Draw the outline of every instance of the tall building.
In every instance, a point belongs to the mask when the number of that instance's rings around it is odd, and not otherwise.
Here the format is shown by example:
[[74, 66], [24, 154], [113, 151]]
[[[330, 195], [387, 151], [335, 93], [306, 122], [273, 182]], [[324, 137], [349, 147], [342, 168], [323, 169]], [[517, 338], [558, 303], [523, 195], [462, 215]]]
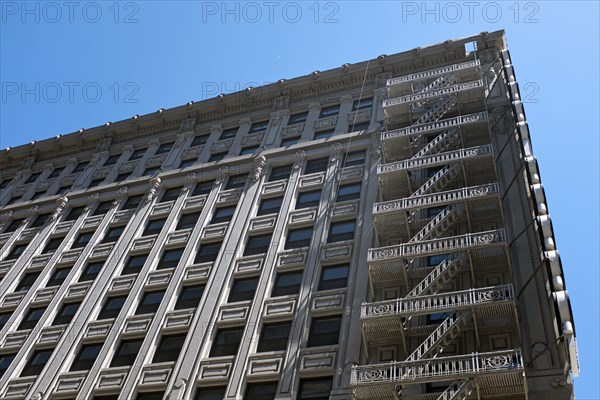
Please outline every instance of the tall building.
[[5, 399], [231, 399], [410, 399], [419, 400], [512, 399], [545, 400], [574, 398], [571, 376], [578, 373], [575, 331], [563, 273], [515, 74], [502, 30], [412, 50], [227, 95], [3, 150], [0, 154], [1, 179], [0, 268], [0, 398]]

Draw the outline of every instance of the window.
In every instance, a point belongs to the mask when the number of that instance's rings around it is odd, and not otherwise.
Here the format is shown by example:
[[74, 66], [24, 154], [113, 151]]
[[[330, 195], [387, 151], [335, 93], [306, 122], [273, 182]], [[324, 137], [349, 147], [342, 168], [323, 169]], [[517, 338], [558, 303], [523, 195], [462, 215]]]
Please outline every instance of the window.
[[353, 183], [339, 186], [336, 201], [339, 202], [358, 199], [360, 198], [361, 185], [361, 182]]
[[365, 160], [366, 154], [365, 150], [359, 150], [361, 151], [356, 151], [348, 153], [344, 155], [344, 160], [342, 164], [343, 167], [347, 167], [357, 165], [361, 165], [365, 163]]
[[154, 313], [157, 311], [164, 296], [164, 291], [157, 291], [155, 292], [145, 292], [136, 310], [135, 315]]
[[286, 240], [285, 249], [291, 249], [309, 246], [312, 238], [313, 228], [311, 225], [311, 227], [301, 228], [297, 229], [289, 230], [288, 235]]
[[109, 228], [102, 241], [102, 243], [113, 243], [117, 241], [121, 236], [125, 228], [125, 226], [116, 226], [118, 227], [113, 227]]
[[319, 204], [321, 195], [321, 189], [313, 191], [305, 192], [301, 192], [298, 196], [295, 209], [299, 209], [309, 207], [317, 206]]
[[236, 128], [232, 128], [224, 130], [223, 130], [220, 136], [219, 140], [223, 140], [233, 138], [237, 135], [238, 129], [238, 127], [234, 127]]
[[36, 200], [42, 197], [46, 192], [45, 188], [44, 190], [39, 191], [35, 192], [33, 196], [32, 196], [30, 200]]
[[290, 177], [292, 170], [292, 165], [288, 165], [284, 166], [274, 167], [271, 171], [268, 181], [270, 182], [284, 179], [288, 179]]
[[123, 306], [125, 302], [127, 296], [116, 296], [114, 297], [108, 297], [101, 310], [98, 316], [98, 320], [103, 319], [113, 318], [117, 317]]
[[23, 254], [28, 245], [27, 243], [22, 243], [24, 244], [19, 244], [15, 245], [5, 259], [6, 260], [14, 260], [19, 258], [21, 254]]
[[52, 171], [52, 172], [47, 178], [47, 179], [51, 179], [59, 177], [63, 169], [61, 168], [57, 168]]
[[167, 153], [169, 153], [171, 149], [173, 146], [174, 142], [168, 142], [170, 143], [165, 143], [160, 145], [156, 151], [155, 154], [156, 155]]
[[85, 170], [88, 164], [88, 162], [80, 162], [82, 163], [78, 163], [71, 173], [77, 173], [81, 172]]
[[245, 390], [244, 399], [261, 400], [273, 400], [276, 395], [278, 382], [257, 382], [255, 383], [248, 383]]
[[288, 126], [290, 125], [307, 122], [306, 121], [308, 116], [308, 112], [306, 111], [307, 112], [298, 113], [291, 115], [288, 121]]
[[84, 247], [88, 244], [94, 234], [94, 232], [81, 232], [83, 233], [79, 233], [71, 247], [71, 249], [83, 248]]
[[40, 271], [35, 271], [37, 272], [28, 272], [24, 274], [21, 280], [17, 286], [14, 292], [28, 291], [33, 285], [37, 279], [40, 275]]
[[97, 178], [99, 179], [92, 180], [89, 185], [88, 188], [93, 188], [99, 185], [103, 182], [105, 178]]
[[12, 362], [16, 356], [16, 353], [12, 354], [4, 354], [0, 355], [0, 378], [2, 378], [4, 374], [5, 374]]
[[8, 187], [9, 183], [10, 183], [12, 178], [11, 178], [1, 181], [0, 186], [0, 190], [2, 190]]
[[50, 278], [46, 285], [48, 287], [54, 286], [58, 286], [62, 285], [62, 284], [69, 274], [71, 270], [71, 267], [66, 267], [62, 268], [56, 268]]
[[25, 184], [29, 184], [34, 182], [40, 177], [41, 173], [37, 172], [39, 173], [34, 173], [30, 175], [28, 179], [25, 182]]
[[38, 215], [34, 222], [31, 224], [30, 228], [38, 227], [42, 227], [46, 223], [50, 216], [50, 213], [46, 213], [48, 214], [42, 214]]
[[197, 307], [201, 299], [205, 289], [205, 285], [197, 285], [195, 286], [183, 286], [176, 303], [174, 309], [177, 310], [182, 309], [193, 308]]
[[51, 238], [47, 243], [45, 247], [42, 252], [42, 254], [53, 253], [60, 245], [64, 239], [64, 237], [59, 237], [55, 238]]
[[273, 198], [267, 198], [262, 200], [258, 209], [257, 214], [258, 216], [263, 215], [278, 213], [282, 205], [283, 197], [277, 197]]
[[440, 206], [438, 207], [433, 207], [427, 208], [426, 214], [427, 216], [427, 218], [433, 218], [439, 214], [439, 213], [445, 209], [445, 206]]
[[142, 393], [138, 393], [135, 399], [136, 400], [163, 400], [165, 393], [166, 392], [144, 392]]
[[96, 209], [93, 214], [94, 216], [106, 214], [112, 207], [112, 201], [108, 201], [104, 202], [101, 202]]
[[138, 207], [141, 202], [143, 198], [143, 195], [139, 195], [135, 196], [132, 196], [127, 199], [122, 209], [125, 210], [134, 209]]
[[84, 205], [80, 207], [76, 207], [71, 209], [71, 210], [67, 216], [64, 221], [70, 221], [77, 220], [83, 213], [85, 209]]
[[179, 357], [179, 356], [187, 335], [187, 332], [186, 333], [164, 336], [161, 339], [158, 345], [152, 361], [153, 363], [164, 362], [176, 361]]
[[212, 153], [209, 158], [208, 162], [216, 162], [221, 160], [229, 153], [227, 152], [222, 152], [218, 153]]
[[71, 366], [70, 371], [83, 371], [91, 369], [94, 363], [98, 357], [103, 346], [103, 343], [93, 343], [82, 345]]
[[365, 130], [369, 128], [370, 124], [370, 122], [368, 121], [363, 121], [365, 122], [353, 123], [349, 124], [348, 128], [348, 132], [356, 132]]
[[2, 329], [6, 324], [9, 320], [12, 314], [12, 312], [7, 312], [3, 313], [0, 313], [0, 329]]
[[145, 169], [142, 175], [143, 176], [150, 176], [154, 175], [157, 171], [159, 171], [161, 167], [159, 166], [155, 166], [153, 167], [149, 167]]
[[132, 274], [140, 272], [147, 259], [148, 255], [130, 256], [121, 274], [122, 275]]
[[194, 263], [199, 263], [212, 262], [216, 261], [218, 255], [222, 244], [221, 242], [214, 242], [212, 243], [201, 243], [197, 253], [195, 259]]
[[129, 366], [133, 364], [136, 358], [140, 351], [142, 344], [144, 340], [142, 337], [138, 339], [126, 340], [122, 340], [119, 345], [111, 362], [110, 367]]
[[214, 185], [214, 181], [206, 181], [204, 182], [199, 182], [196, 186], [192, 194], [192, 196], [206, 195], [210, 193]]
[[287, 346], [291, 326], [291, 322], [282, 322], [284, 323], [268, 324], [263, 325], [257, 350], [259, 352], [274, 351], [285, 350]]
[[298, 137], [285, 138], [281, 140], [281, 144], [280, 145], [281, 147], [285, 147], [293, 145], [298, 143], [300, 139], [299, 135]]
[[367, 98], [363, 99], [357, 100], [354, 101], [352, 111], [356, 111], [371, 108], [373, 107], [373, 98]]
[[142, 236], [146, 236], [153, 235], [160, 233], [166, 222], [166, 218], [163, 218], [159, 219], [149, 220], [142, 234]]
[[242, 188], [245, 186], [247, 179], [248, 175], [246, 174], [237, 174], [239, 175], [234, 175], [229, 177], [228, 182], [225, 188], [225, 189]]
[[157, 270], [171, 268], [175, 268], [182, 257], [183, 252], [184, 248], [176, 248], [178, 249], [165, 250], [163, 254], [157, 267]]
[[207, 142], [210, 135], [208, 134], [203, 135], [195, 136], [192, 142], [191, 143], [190, 147], [194, 147], [196, 146], [203, 145]]
[[57, 314], [52, 324], [54, 326], [64, 324], [69, 324], [73, 318], [77, 311], [81, 303], [77, 302], [78, 303], [65, 303], [61, 308]]
[[7, 203], [6, 205], [10, 205], [14, 204], [19, 201], [22, 195], [14, 195]]
[[232, 355], [236, 355], [240, 344], [242, 339], [244, 327], [239, 328], [221, 329], [218, 330], [209, 355], [210, 357], [227, 356]]
[[343, 288], [347, 286], [347, 282], [349, 270], [349, 265], [347, 264], [339, 265], [323, 266], [319, 283], [319, 290], [325, 290], [339, 288]]
[[108, 395], [94, 396], [93, 395], [92, 400], [118, 400], [119, 396], [118, 394], [116, 395]]
[[177, 187], [173, 188], [170, 188], [166, 190], [161, 198], [160, 203], [168, 202], [177, 200], [177, 199], [181, 193], [181, 187]]
[[131, 173], [129, 172], [126, 172], [118, 174], [116, 178], [115, 177], [115, 182], [121, 182], [127, 179]]
[[15, 219], [14, 221], [13, 219], [4, 232], [4, 233], [15, 232], [24, 221], [24, 219]]
[[323, 318], [317, 318], [313, 319], [310, 330], [307, 347], [311, 347], [327, 345], [333, 345], [338, 343], [341, 324], [341, 317], [325, 317]]
[[195, 227], [195, 225], [198, 220], [200, 216], [200, 212], [193, 212], [195, 213], [190, 213], [182, 214], [178, 223], [176, 227], [176, 230], [190, 229]]
[[209, 387], [207, 388], [198, 388], [193, 400], [223, 400], [226, 395], [226, 387]]
[[328, 243], [331, 243], [340, 241], [349, 240], [354, 238], [355, 223], [354, 219], [350, 221], [344, 221], [331, 223], [329, 230]]
[[54, 349], [41, 349], [33, 352], [27, 363], [24, 367], [20, 375], [21, 377], [28, 376], [32, 376], [39, 375], [54, 351]]
[[325, 157], [326, 158], [323, 158], [308, 160], [304, 172], [304, 174], [310, 174], [314, 173], [323, 172], [327, 170], [327, 167], [329, 162], [329, 158]]
[[244, 251], [244, 256], [254, 255], [259, 254], [266, 253], [271, 245], [271, 241], [272, 233], [267, 234], [259, 235], [249, 237]]
[[91, 262], [93, 263], [88, 263], [78, 281], [81, 282], [91, 281], [95, 280], [95, 279], [101, 270], [103, 266], [104, 262]]
[[216, 208], [215, 212], [211, 221], [212, 224], [217, 223], [223, 222], [227, 222], [231, 220], [237, 206], [238, 205], [234, 205], [232, 206], [228, 206], [224, 207]]
[[332, 106], [321, 108], [319, 119], [320, 118], [322, 118], [331, 117], [339, 114], [340, 104]]
[[253, 134], [259, 132], [265, 131], [267, 129], [269, 122], [269, 120], [266, 120], [268, 121], [264, 121], [255, 123], [252, 124], [248, 134]]
[[110, 166], [116, 164], [119, 159], [121, 155], [122, 154], [116, 154], [108, 157], [104, 163], [103, 166]]
[[295, 271], [291, 272], [283, 273], [278, 273], [275, 282], [272, 293], [273, 297], [277, 296], [292, 295], [300, 293], [299, 292], [302, 279], [303, 271]]
[[438, 265], [444, 261], [448, 256], [448, 254], [439, 254], [441, 255], [428, 256], [427, 259], [427, 266], [433, 267]]
[[257, 287], [258, 281], [258, 277], [252, 277], [254, 278], [239, 279], [235, 279], [228, 297], [228, 302], [234, 302], [252, 300]]
[[332, 137], [335, 131], [335, 129], [326, 129], [328, 130], [323, 130], [315, 132], [313, 138], [313, 140], [328, 139]]
[[192, 159], [188, 159], [182, 160], [178, 168], [182, 169], [193, 165], [197, 159], [195, 158], [190, 158]]
[[258, 145], [254, 145], [256, 146], [243, 147], [240, 152], [240, 155], [248, 155], [256, 153], [260, 146]]
[[19, 325], [17, 330], [32, 329], [34, 328], [43, 315], [46, 309], [44, 306], [40, 308], [30, 308], [28, 312], [23, 319]]
[[328, 400], [330, 396], [331, 392], [332, 384], [332, 378], [328, 378], [306, 379], [300, 379], [300, 386], [299, 391], [298, 400]]
[[129, 159], [130, 161], [133, 160], [141, 159], [144, 155], [145, 154], [147, 149], [143, 148], [145, 149], [142, 149], [134, 150], [131, 155]]

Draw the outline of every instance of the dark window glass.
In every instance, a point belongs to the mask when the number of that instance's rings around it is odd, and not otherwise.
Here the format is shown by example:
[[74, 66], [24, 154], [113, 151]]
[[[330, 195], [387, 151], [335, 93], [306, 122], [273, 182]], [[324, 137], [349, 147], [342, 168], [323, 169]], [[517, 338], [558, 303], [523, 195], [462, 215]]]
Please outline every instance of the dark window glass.
[[288, 125], [290, 125], [307, 122], [306, 121], [308, 116], [308, 112], [301, 112], [303, 113], [299, 113], [291, 115], [288, 121]]
[[349, 269], [349, 265], [345, 264], [343, 265], [323, 266], [322, 268], [320, 281], [319, 282], [319, 290], [324, 290], [338, 288], [342, 288], [347, 286], [348, 273]]
[[159, 171], [161, 167], [159, 166], [153, 166], [155, 167], [150, 167], [145, 169], [142, 176], [150, 176], [154, 175], [157, 171]]
[[222, 160], [226, 156], [228, 152], [222, 152], [218, 153], [214, 153], [210, 155], [208, 162], [214, 162]]
[[122, 154], [116, 154], [108, 157], [104, 163], [103, 167], [104, 166], [110, 166], [116, 164], [119, 159], [121, 155]]
[[433, 207], [427, 208], [427, 210], [426, 212], [427, 218], [433, 218], [439, 214], [439, 213], [445, 209], [445, 207], [444, 206], [441, 206], [437, 207]]
[[47, 177], [47, 179], [51, 179], [56, 178], [60, 175], [63, 169], [61, 168], [56, 168], [58, 169], [54, 169], [51, 174]]
[[340, 104], [332, 106], [321, 108], [319, 119], [320, 118], [322, 118], [331, 117], [339, 114]]
[[439, 254], [441, 255], [428, 256], [427, 259], [427, 265], [431, 267], [436, 266], [443, 262], [448, 256], [448, 254]]
[[157, 267], [157, 269], [162, 269], [175, 268], [182, 257], [183, 252], [183, 248], [176, 249], [166, 250], [163, 254]]
[[140, 195], [136, 195], [138, 196], [132, 196], [127, 199], [122, 209], [125, 210], [134, 209], [138, 207], [138, 206], [141, 202], [144, 196]]
[[64, 237], [58, 237], [56, 238], [51, 238], [47, 243], [42, 252], [43, 254], [52, 253], [58, 248], [64, 239]]
[[359, 150], [361, 151], [357, 151], [351, 152], [345, 155], [343, 163], [342, 162], [343, 167], [347, 167], [357, 165], [361, 165], [365, 163], [365, 159], [366, 155], [365, 150]]
[[209, 387], [207, 388], [199, 388], [194, 396], [194, 400], [223, 400], [225, 397], [226, 387]]
[[161, 292], [148, 292], [144, 293], [143, 297], [136, 310], [135, 315], [154, 313], [157, 311], [164, 296], [164, 292], [160, 291]]
[[15, 354], [4, 354], [0, 355], [0, 378], [3, 378], [2, 377], [8, 369], [12, 362], [16, 356], [16, 352]]
[[101, 178], [93, 180], [92, 180], [89, 185], [88, 188], [93, 188], [99, 185], [103, 182], [105, 178]]
[[269, 120], [268, 120], [266, 121], [265, 121], [254, 123], [251, 126], [250, 131], [249, 129], [249, 134], [251, 134], [259, 132], [264, 131], [267, 129], [269, 122]]
[[315, 133], [313, 139], [313, 140], [328, 139], [332, 137], [335, 132], [335, 129], [326, 129], [328, 130], [324, 130], [316, 132]]
[[94, 212], [94, 216], [98, 215], [102, 215], [105, 214], [111, 209], [113, 201], [107, 201], [105, 202], [101, 202], [98, 206]]
[[282, 273], [278, 273], [275, 282], [272, 293], [272, 296], [276, 296], [293, 295], [299, 293], [303, 272], [301, 271], [292, 271], [294, 272]]
[[34, 328], [43, 315], [46, 309], [44, 306], [40, 308], [30, 308], [24, 318], [19, 325], [17, 330], [32, 329]]
[[130, 161], [132, 160], [141, 159], [144, 155], [145, 154], [147, 149], [143, 148], [145, 149], [142, 149], [134, 150], [131, 155], [129, 159]]
[[231, 128], [229, 129], [223, 130], [220, 136], [219, 140], [223, 140], [233, 138], [236, 136], [239, 128], [237, 127], [233, 128]]
[[5, 259], [6, 260], [14, 260], [20, 257], [21, 253], [22, 255], [29, 244], [23, 243], [25, 244], [19, 244], [15, 245]]
[[72, 173], [77, 173], [81, 172], [85, 170], [88, 164], [88, 162], [80, 162], [82, 163], [78, 163], [76, 167], [73, 169]]
[[4, 233], [15, 232], [23, 222], [25, 220], [21, 219], [17, 219], [12, 221], [11, 222], [8, 226], [4, 232]]
[[203, 135], [195, 136], [190, 146], [191, 147], [202, 145], [206, 143], [207, 142], [210, 135], [208, 134]]
[[149, 220], [143, 233], [142, 236], [154, 235], [160, 233], [160, 232], [165, 224], [166, 220], [166, 218], [161, 218], [163, 219], [159, 219]]
[[298, 400], [328, 400], [330, 397], [332, 385], [332, 378], [319, 378], [315, 379], [302, 379], [300, 382], [300, 386], [299, 391]]
[[328, 162], [329, 162], [329, 158], [325, 157], [326, 158], [313, 159], [308, 161], [305, 168], [304, 174], [310, 174], [314, 173], [323, 172], [327, 170]]
[[228, 298], [228, 302], [234, 302], [252, 300], [254, 296], [258, 282], [257, 276], [252, 278], [242, 279], [235, 279], [231, 290]]
[[71, 247], [71, 249], [83, 248], [84, 247], [88, 244], [92, 237], [94, 233], [95, 232], [83, 232], [78, 235], [74, 241], [74, 242]]
[[67, 216], [64, 221], [70, 221], [75, 220], [79, 218], [79, 216], [81, 216], [85, 209], [85, 207], [81, 206], [83, 207], [78, 207], [72, 208], [68, 215]]
[[30, 175], [28, 179], [25, 182], [25, 184], [29, 184], [34, 182], [40, 177], [41, 173], [37, 172], [39, 173], [34, 173]]
[[117, 241], [119, 241], [118, 240], [122, 234], [125, 228], [125, 226], [119, 226], [115, 227], [112, 227], [108, 230], [103, 239], [102, 243], [113, 243]]
[[148, 255], [146, 254], [144, 255], [130, 256], [121, 274], [122, 275], [132, 274], [140, 272], [143, 266], [147, 259]]
[[309, 207], [317, 206], [319, 204], [321, 195], [321, 189], [313, 191], [299, 193], [295, 208], [298, 209]]
[[170, 188], [165, 191], [161, 199], [161, 203], [165, 202], [174, 201], [178, 198], [181, 192], [182, 187], [177, 187], [173, 188]]
[[438, 325], [440, 324], [452, 314], [452, 312], [441, 312], [437, 313], [427, 314], [426, 319], [427, 326], [428, 325]]
[[306, 228], [301, 228], [297, 229], [289, 230], [285, 246], [285, 249], [290, 249], [304, 247], [309, 246], [312, 238], [313, 227], [308, 227]]
[[287, 179], [290, 177], [292, 170], [292, 165], [288, 165], [284, 166], [274, 167], [271, 171], [271, 173], [269, 177], [269, 181], [275, 181], [283, 179]]
[[38, 271], [34, 272], [28, 272], [24, 274], [21, 280], [17, 286], [14, 292], [28, 291], [33, 285], [37, 279], [40, 275], [41, 271]]
[[233, 205], [234, 206], [229, 206], [217, 208], [215, 212], [211, 221], [214, 225], [214, 223], [227, 222], [231, 220], [237, 206]]
[[205, 285], [199, 285], [195, 286], [183, 286], [181, 293], [180, 293], [174, 308], [176, 310], [182, 309], [193, 308], [197, 307], [201, 299], [205, 289]]
[[32, 223], [30, 227], [32, 228], [35, 227], [42, 227], [46, 222], [50, 216], [50, 214], [48, 213], [46, 214], [42, 214], [38, 215], [34, 222]]
[[267, 198], [262, 200], [258, 209], [257, 215], [263, 215], [275, 213], [278, 213], [282, 205], [283, 197], [277, 197], [273, 198]]
[[344, 221], [332, 223], [331, 224], [329, 229], [328, 242], [329, 243], [353, 239], [354, 237], [355, 223], [354, 219], [350, 221]]
[[197, 254], [196, 255], [194, 263], [200, 263], [211, 262], [215, 262], [218, 255], [222, 244], [221, 242], [214, 242], [212, 243], [201, 243]]
[[190, 229], [194, 227], [200, 216], [200, 212], [197, 212], [193, 213], [189, 213], [183, 214], [178, 222], [176, 229], [177, 230]]
[[9, 184], [11, 182], [11, 178], [10, 178], [6, 180], [5, 180], [0, 183], [0, 190], [2, 190], [6, 188]]
[[41, 190], [43, 191], [35, 192], [34, 194], [30, 200], [36, 200], [42, 197], [46, 192], [46, 190]]
[[254, 145], [256, 146], [243, 147], [240, 152], [240, 155], [248, 155], [256, 153], [260, 146], [258, 145]]
[[187, 331], [186, 333], [173, 335], [163, 336], [160, 341], [158, 345], [152, 361], [153, 363], [175, 361], [179, 358], [179, 356], [187, 335]]
[[356, 100], [354, 101], [352, 111], [356, 111], [365, 109], [372, 108], [373, 104], [373, 98], [366, 98], [364, 99]]
[[170, 151], [173, 146], [174, 142], [169, 142], [171, 143], [165, 143], [160, 145], [157, 150], [156, 149], [155, 155], [162, 154], [170, 152]]
[[178, 168], [182, 169], [191, 166], [195, 163], [196, 159], [197, 158], [194, 158], [190, 159], [182, 160]]
[[317, 318], [313, 319], [310, 330], [307, 347], [311, 347], [327, 345], [333, 345], [338, 343], [341, 324], [341, 317], [326, 317], [324, 318]]
[[236, 355], [240, 344], [242, 339], [243, 332], [244, 328], [232, 328], [228, 329], [220, 329], [218, 330], [209, 355], [210, 357], [227, 356], [232, 355]]
[[131, 366], [134, 362], [141, 348], [144, 338], [140, 338], [138, 339], [126, 340], [122, 340], [119, 345], [111, 362], [110, 367]]
[[248, 174], [237, 174], [239, 175], [234, 175], [229, 177], [228, 182], [225, 188], [226, 189], [241, 188], [245, 186], [247, 180]]
[[103, 266], [104, 262], [91, 262], [93, 263], [88, 263], [88, 264], [84, 270], [78, 281], [80, 282], [93, 281], [97, 276], [101, 270]]
[[272, 233], [267, 234], [259, 235], [249, 237], [244, 251], [244, 256], [266, 253], [271, 245], [271, 241]]
[[54, 349], [44, 349], [42, 350], [37, 350], [33, 352], [23, 369], [20, 376], [22, 377], [27, 376], [32, 376], [39, 375], [54, 351]]
[[91, 369], [94, 363], [98, 357], [103, 346], [103, 343], [93, 343], [89, 344], [83, 344], [78, 354], [75, 358], [71, 366], [70, 371], [82, 371]]
[[192, 196], [205, 195], [206, 193], [206, 195], [210, 193], [214, 185], [214, 181], [206, 181], [204, 182], [199, 182], [196, 186], [192, 194]]
[[47, 287], [56, 286], [62, 285], [62, 284], [69, 274], [71, 270], [71, 267], [66, 267], [64, 268], [57, 268], [55, 269], [46, 285]]
[[254, 383], [247, 383], [244, 399], [261, 400], [272, 400], [275, 398], [277, 390], [277, 382], [258, 382]]
[[125, 180], [129, 177], [131, 173], [129, 172], [124, 172], [126, 173], [122, 173], [118, 174], [116, 178], [115, 177], [115, 182], [121, 182]]
[[340, 202], [345, 201], [359, 199], [360, 197], [361, 185], [360, 181], [356, 183], [353, 183], [339, 186], [336, 201]]
[[123, 307], [127, 296], [116, 296], [114, 297], [108, 297], [101, 310], [98, 316], [98, 320], [112, 318], [116, 318]]
[[80, 305], [79, 301], [78, 303], [65, 303], [61, 308], [57, 314], [52, 324], [53, 326], [58, 325], [65, 324], [69, 324], [73, 318], [77, 311]]
[[6, 205], [10, 205], [14, 204], [19, 201], [22, 195], [16, 195], [10, 199]]
[[264, 325], [260, 337], [257, 350], [259, 352], [274, 351], [285, 350], [287, 346], [291, 326], [291, 322], [280, 323]]
[[12, 314], [12, 312], [7, 312], [3, 313], [0, 313], [0, 329], [2, 329], [6, 324], [9, 320]]
[[144, 392], [142, 393], [138, 393], [135, 399], [136, 400], [163, 400], [165, 393], [163, 392]]
[[119, 396], [120, 395], [102, 395], [100, 396], [95, 396], [91, 399], [94, 400], [118, 400]]
[[283, 147], [285, 147], [293, 145], [298, 143], [300, 139], [299, 135], [298, 137], [286, 138], [282, 139], [281, 142], [280, 146]]
[[369, 128], [370, 124], [369, 120], [364, 122], [357, 123], [353, 123], [349, 124], [348, 128], [348, 132], [357, 132], [365, 130]]

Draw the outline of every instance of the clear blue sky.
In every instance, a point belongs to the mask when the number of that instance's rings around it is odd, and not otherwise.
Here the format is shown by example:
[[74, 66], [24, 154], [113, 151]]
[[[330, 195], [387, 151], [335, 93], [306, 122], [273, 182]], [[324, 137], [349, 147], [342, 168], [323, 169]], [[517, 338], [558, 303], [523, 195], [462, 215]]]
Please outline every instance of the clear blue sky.
[[302, 75], [413, 48], [486, 31], [505, 29], [523, 96], [537, 156], [574, 309], [583, 376], [576, 380], [577, 399], [599, 399], [599, 197], [599, 123], [599, 13], [598, 2], [549, 1], [545, 2], [395, 2], [391, 1], [311, 2], [193, 2], [189, 1], [93, 2], [26, 2], [1, 0], [1, 50], [0, 149], [143, 114], [259, 84]]

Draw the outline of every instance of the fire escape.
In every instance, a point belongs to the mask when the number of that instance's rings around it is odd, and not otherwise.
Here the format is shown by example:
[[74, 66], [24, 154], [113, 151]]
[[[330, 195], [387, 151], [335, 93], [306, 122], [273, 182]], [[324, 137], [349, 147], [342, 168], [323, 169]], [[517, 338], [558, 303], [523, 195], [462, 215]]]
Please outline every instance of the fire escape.
[[[361, 314], [362, 334], [369, 364], [355, 366], [352, 371], [351, 383], [354, 399], [390, 399], [449, 400], [506, 398], [525, 399], [523, 360], [520, 352], [514, 289], [510, 283], [510, 266], [486, 106], [486, 87], [479, 60], [466, 62], [387, 80], [388, 98], [383, 104], [387, 131], [381, 133], [382, 161], [378, 168], [380, 202], [373, 205], [374, 228], [379, 247], [370, 249], [367, 261], [372, 302], [362, 304]], [[499, 341], [490, 339], [500, 332], [509, 340]]]

